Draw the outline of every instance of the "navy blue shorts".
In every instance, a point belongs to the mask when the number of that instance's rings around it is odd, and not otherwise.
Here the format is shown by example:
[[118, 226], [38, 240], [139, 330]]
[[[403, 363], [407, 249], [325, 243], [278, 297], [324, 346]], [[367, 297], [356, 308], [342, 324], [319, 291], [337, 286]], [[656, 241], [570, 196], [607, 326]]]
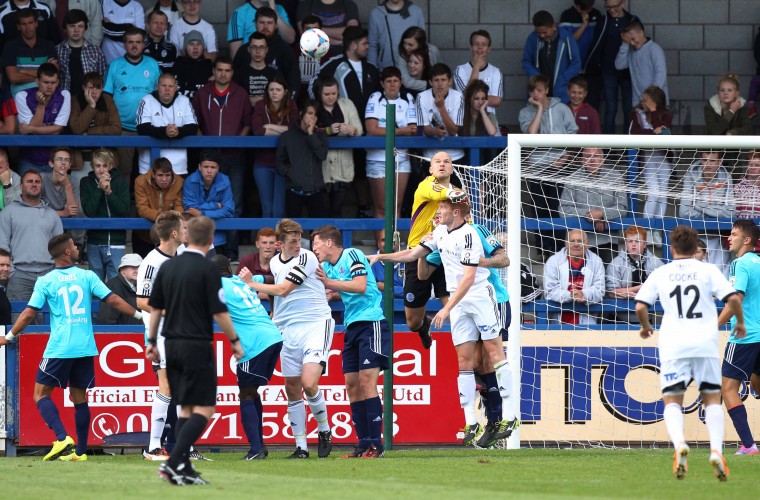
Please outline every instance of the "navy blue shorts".
[[500, 316], [501, 333], [503, 341], [508, 341], [508, 329], [511, 324], [511, 310], [509, 301], [506, 302], [498, 303], [498, 308]]
[[237, 365], [237, 378], [239, 387], [249, 387], [266, 386], [272, 376], [282, 348], [283, 342], [281, 341], [272, 345], [251, 359]]
[[751, 343], [743, 344], [728, 342], [725, 349], [724, 358], [722, 365], [722, 376], [728, 378], [741, 381], [749, 381], [752, 374], [760, 374], [760, 343]]
[[36, 382], [43, 385], [54, 387], [66, 388], [68, 386], [76, 388], [87, 389], [95, 387], [94, 356], [74, 358], [43, 358], [40, 363], [36, 378]]
[[366, 321], [355, 322], [348, 326], [345, 332], [343, 352], [342, 353], [343, 373], [355, 373], [362, 370], [380, 367], [382, 371], [388, 368], [388, 355], [390, 351], [390, 333], [387, 321], [383, 320], [374, 322]]

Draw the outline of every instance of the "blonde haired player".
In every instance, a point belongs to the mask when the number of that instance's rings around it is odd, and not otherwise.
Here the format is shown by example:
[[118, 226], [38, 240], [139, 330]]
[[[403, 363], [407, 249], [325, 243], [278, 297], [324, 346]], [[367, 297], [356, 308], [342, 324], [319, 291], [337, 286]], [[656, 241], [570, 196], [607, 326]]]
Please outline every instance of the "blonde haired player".
[[718, 314], [712, 297], [720, 297], [735, 318], [734, 336], [739, 339], [746, 335], [741, 301], [736, 291], [716, 266], [694, 259], [698, 238], [695, 229], [685, 226], [678, 226], [670, 233], [673, 261], [653, 271], [636, 294], [636, 314], [641, 325], [640, 336], [645, 340], [653, 335], [653, 328], [649, 320], [649, 310], [659, 298], [664, 311], [659, 338], [660, 380], [665, 408], [663, 414], [668, 434], [675, 447], [673, 472], [678, 480], [686, 476], [689, 448], [684, 438], [683, 396], [691, 380], [695, 380], [701, 394], [711, 449], [709, 460], [719, 481], [726, 481], [730, 475], [723, 453], [724, 417], [721, 402], [721, 366], [718, 345]]

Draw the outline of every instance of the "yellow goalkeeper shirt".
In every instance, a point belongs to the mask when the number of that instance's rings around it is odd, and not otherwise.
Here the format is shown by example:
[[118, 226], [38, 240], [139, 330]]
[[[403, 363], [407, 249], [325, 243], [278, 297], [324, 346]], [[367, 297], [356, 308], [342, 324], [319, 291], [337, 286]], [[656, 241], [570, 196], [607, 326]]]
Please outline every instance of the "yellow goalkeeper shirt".
[[440, 201], [448, 198], [448, 190], [455, 187], [447, 188], [437, 182], [434, 176], [430, 175], [421, 182], [420, 182], [414, 194], [413, 207], [410, 232], [408, 242], [408, 247], [413, 247], [419, 244], [422, 237], [433, 230], [433, 223], [438, 207]]

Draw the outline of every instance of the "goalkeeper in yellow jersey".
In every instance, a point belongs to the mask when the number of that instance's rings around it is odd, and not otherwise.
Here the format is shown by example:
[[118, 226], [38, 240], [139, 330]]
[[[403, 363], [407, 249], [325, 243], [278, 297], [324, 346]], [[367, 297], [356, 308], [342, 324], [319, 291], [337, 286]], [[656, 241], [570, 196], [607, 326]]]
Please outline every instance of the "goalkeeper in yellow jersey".
[[[451, 157], [445, 152], [438, 152], [432, 157], [429, 169], [430, 176], [426, 177], [415, 189], [408, 246], [413, 247], [419, 244], [422, 237], [433, 231], [433, 222], [441, 200], [449, 199], [456, 203], [466, 198], [465, 192], [451, 185], [453, 166]], [[429, 349], [432, 344], [430, 333], [431, 320], [425, 315], [425, 306], [431, 296], [431, 288], [445, 306], [449, 296], [446, 289], [445, 276], [441, 266], [427, 280], [419, 280], [417, 273], [417, 261], [406, 263], [404, 287], [404, 300], [406, 321], [409, 329], [418, 333], [425, 349]]]

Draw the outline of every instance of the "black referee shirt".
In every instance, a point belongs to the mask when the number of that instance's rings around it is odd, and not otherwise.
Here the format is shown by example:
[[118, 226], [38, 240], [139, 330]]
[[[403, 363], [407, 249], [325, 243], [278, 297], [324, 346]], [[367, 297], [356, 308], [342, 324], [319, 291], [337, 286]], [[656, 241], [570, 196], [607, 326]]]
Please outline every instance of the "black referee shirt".
[[221, 277], [215, 265], [210, 262], [198, 251], [187, 249], [184, 253], [165, 262], [159, 269], [149, 301], [150, 306], [165, 310], [163, 334], [167, 339], [213, 340], [213, 315], [228, 311], [223, 299]]

